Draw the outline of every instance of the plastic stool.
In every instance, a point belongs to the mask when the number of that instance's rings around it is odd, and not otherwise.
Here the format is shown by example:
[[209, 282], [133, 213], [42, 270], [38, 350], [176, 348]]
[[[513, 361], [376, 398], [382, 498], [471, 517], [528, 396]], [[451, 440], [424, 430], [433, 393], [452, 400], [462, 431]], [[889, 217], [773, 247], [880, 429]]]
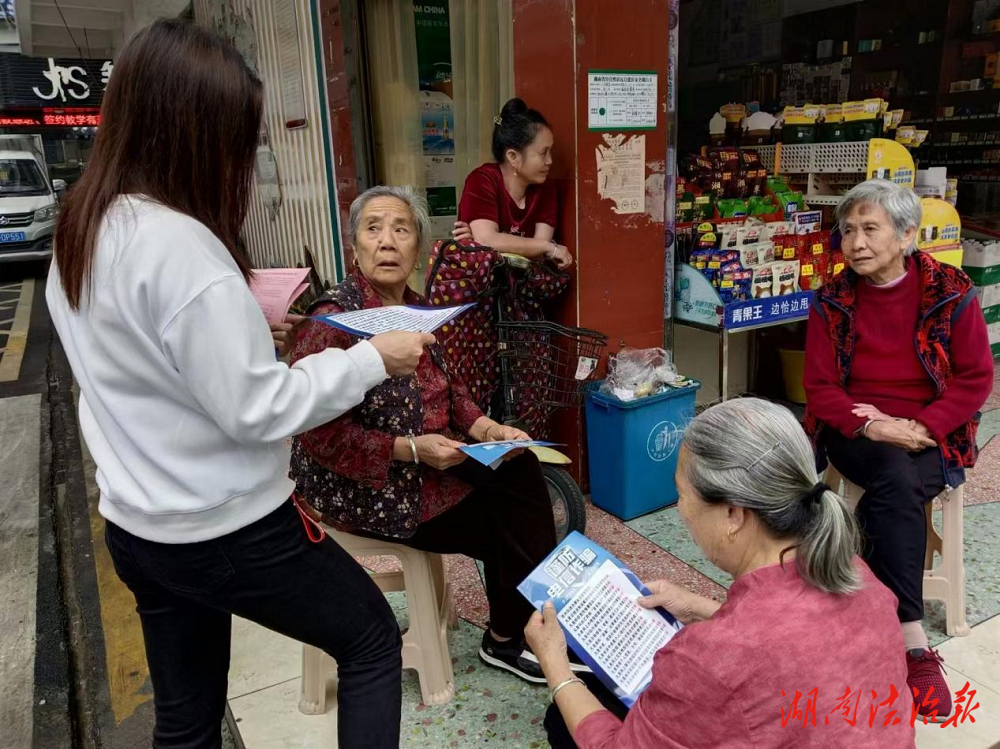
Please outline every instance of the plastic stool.
[[[449, 629], [457, 626], [457, 619], [441, 556], [413, 549], [401, 544], [344, 533], [323, 525], [326, 531], [336, 543], [354, 556], [394, 556], [400, 560], [403, 570], [373, 574], [372, 578], [383, 592], [406, 590], [409, 626], [403, 637], [402, 654], [403, 668], [415, 669], [418, 673], [423, 703], [429, 705], [440, 705], [450, 701], [454, 694], [453, 673], [448, 641]], [[327, 680], [336, 677], [336, 662], [319, 648], [304, 644], [302, 652], [302, 679], [299, 712], [313, 715], [327, 713]]]
[[[964, 488], [960, 486], [956, 488], [947, 487], [937, 498], [941, 501], [943, 513], [942, 530], [939, 534], [933, 523], [933, 501], [925, 504], [926, 522], [926, 545], [923, 584], [923, 598], [942, 601], [946, 610], [946, 633], [951, 636], [966, 636], [971, 631], [966, 619], [963, 514], [964, 510]], [[851, 508], [855, 509], [865, 490], [846, 479], [831, 463], [825, 473], [825, 482], [841, 495]], [[940, 556], [939, 566], [933, 567], [935, 550]]]

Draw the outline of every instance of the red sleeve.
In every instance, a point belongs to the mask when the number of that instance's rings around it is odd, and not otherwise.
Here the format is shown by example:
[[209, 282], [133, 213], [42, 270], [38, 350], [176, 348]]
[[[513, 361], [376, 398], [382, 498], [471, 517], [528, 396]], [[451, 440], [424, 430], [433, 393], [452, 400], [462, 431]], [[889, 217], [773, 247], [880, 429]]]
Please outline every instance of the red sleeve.
[[949, 350], [952, 374], [943, 393], [928, 405], [917, 415], [916, 420], [925, 425], [937, 441], [941, 442], [953, 431], [968, 421], [980, 410], [990, 394], [994, 379], [994, 368], [986, 323], [974, 291], [969, 291], [970, 297], [965, 308], [953, 322]]
[[655, 656], [652, 683], [632, 707], [623, 722], [606, 709], [590, 714], [579, 724], [573, 737], [579, 749], [632, 749], [636, 747], [656, 747], [673, 748], [707, 746], [749, 746], [753, 744], [742, 708], [730, 689], [696, 658], [671, 643]]
[[809, 410], [819, 419], [849, 438], [854, 438], [867, 419], [853, 415], [854, 401], [840, 383], [836, 365], [834, 348], [829, 336], [827, 325], [815, 307], [811, 306], [807, 326], [804, 378], [803, 382], [807, 397]]
[[481, 410], [472, 399], [463, 381], [457, 377], [450, 382], [451, 410], [451, 427], [463, 435], [468, 435], [474, 423], [484, 415]]
[[[301, 434], [298, 438], [308, 454], [321, 465], [333, 472], [359, 482], [365, 483], [377, 489], [382, 487], [387, 479], [395, 439], [393, 435], [376, 430], [365, 429], [355, 421], [353, 410], [334, 420]], [[296, 343], [291, 356], [292, 363], [303, 357], [331, 348], [348, 349], [353, 344], [345, 332], [311, 319], [303, 325], [296, 338]], [[338, 306], [330, 304], [321, 306], [314, 314], [330, 314], [342, 311]]]
[[474, 220], [489, 220], [495, 222], [503, 230], [500, 219], [500, 197], [497, 183], [482, 166], [470, 172], [465, 182], [459, 206], [458, 219], [465, 222], [470, 222]]
[[536, 223], [543, 223], [556, 228], [558, 220], [558, 191], [554, 182], [547, 181], [540, 186], [537, 198], [538, 202], [538, 207], [535, 219]]

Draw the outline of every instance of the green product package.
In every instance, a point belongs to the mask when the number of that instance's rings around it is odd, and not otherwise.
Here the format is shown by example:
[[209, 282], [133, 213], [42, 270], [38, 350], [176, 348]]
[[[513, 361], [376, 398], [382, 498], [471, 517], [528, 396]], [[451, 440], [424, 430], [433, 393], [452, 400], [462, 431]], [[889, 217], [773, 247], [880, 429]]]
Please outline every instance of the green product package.
[[815, 142], [816, 128], [815, 124], [792, 125], [784, 124], [782, 134], [782, 142], [785, 144], [808, 144]]
[[802, 194], [798, 192], [785, 192], [777, 194], [778, 201], [785, 216], [786, 220], [790, 220], [793, 213], [803, 210], [805, 205]]
[[880, 136], [881, 132], [881, 122], [876, 120], [865, 120], [859, 121], [849, 122], [844, 125], [845, 133], [845, 139], [850, 142], [859, 141], [866, 141]]
[[748, 211], [748, 215], [752, 217], [757, 216], [762, 216], [771, 214], [777, 211], [778, 207], [772, 196], [754, 196], [749, 199]]
[[771, 192], [775, 194], [791, 192], [791, 189], [787, 183], [783, 178], [776, 176], [769, 176], [767, 179], [767, 187]]
[[847, 141], [847, 136], [846, 125], [841, 122], [824, 123], [821, 127], [821, 142], [843, 142]]
[[702, 195], [694, 198], [693, 213], [693, 221], [709, 220], [714, 218], [714, 207], [711, 195]]
[[721, 218], [731, 218], [746, 217], [748, 210], [748, 204], [747, 200], [736, 198], [731, 199], [722, 199], [717, 202], [717, 206]]

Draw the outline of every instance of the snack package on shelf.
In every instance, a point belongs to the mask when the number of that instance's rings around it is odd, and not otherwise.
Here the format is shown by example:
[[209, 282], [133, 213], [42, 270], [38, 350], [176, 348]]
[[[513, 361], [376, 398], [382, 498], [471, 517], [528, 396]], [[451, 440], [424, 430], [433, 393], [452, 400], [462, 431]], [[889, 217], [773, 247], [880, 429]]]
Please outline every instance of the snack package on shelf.
[[772, 296], [779, 296], [793, 294], [800, 291], [799, 283], [800, 267], [799, 259], [794, 260], [786, 260], [776, 261], [772, 266], [772, 279], [773, 283]]

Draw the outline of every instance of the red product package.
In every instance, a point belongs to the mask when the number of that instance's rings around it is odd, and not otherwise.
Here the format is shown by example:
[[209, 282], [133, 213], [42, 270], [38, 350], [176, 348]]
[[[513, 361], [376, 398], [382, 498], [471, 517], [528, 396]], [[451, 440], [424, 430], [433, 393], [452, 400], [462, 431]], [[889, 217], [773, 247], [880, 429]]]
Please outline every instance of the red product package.
[[828, 259], [828, 255], [823, 254], [814, 256], [804, 260], [800, 264], [800, 288], [804, 291], [810, 290], [815, 291], [822, 287], [827, 279]]
[[845, 258], [843, 252], [832, 252], [830, 257], [829, 278], [832, 278], [838, 275], [845, 270], [846, 266]]

